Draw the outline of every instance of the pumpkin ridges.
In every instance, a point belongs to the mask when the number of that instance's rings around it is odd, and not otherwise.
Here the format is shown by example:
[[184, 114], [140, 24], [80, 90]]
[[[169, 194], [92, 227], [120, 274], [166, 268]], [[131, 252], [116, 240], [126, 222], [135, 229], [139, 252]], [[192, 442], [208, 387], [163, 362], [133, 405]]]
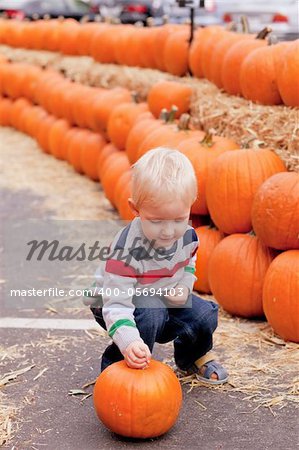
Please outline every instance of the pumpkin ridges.
[[293, 172], [283, 172], [274, 175], [267, 179], [260, 187], [256, 194], [253, 202], [251, 214], [253, 227], [258, 236], [269, 246], [281, 250], [294, 249], [299, 248], [298, 229], [299, 231], [299, 175]]
[[263, 305], [266, 317], [268, 321], [276, 333], [284, 339], [296, 342], [299, 342], [299, 277], [298, 273], [299, 257], [299, 250], [289, 250], [278, 255], [270, 265], [265, 278], [263, 290]]
[[201, 226], [195, 229], [197, 235], [200, 243], [200, 247], [197, 253], [196, 268], [195, 275], [197, 279], [194, 284], [194, 289], [200, 292], [209, 294], [211, 291], [208, 279], [208, 265], [213, 251], [216, 246], [221, 240], [225, 236], [221, 232], [214, 227], [208, 226]]
[[203, 215], [208, 214], [208, 210], [206, 200], [206, 196], [205, 192], [206, 188], [206, 181], [211, 164], [218, 156], [228, 150], [237, 149], [239, 148], [235, 142], [229, 139], [210, 135], [208, 132], [205, 136], [202, 131], [202, 137], [198, 136], [197, 138], [190, 138], [183, 140], [177, 145], [177, 149], [181, 151], [191, 162], [195, 171], [198, 185], [198, 194], [197, 199], [193, 204], [191, 210], [192, 214], [199, 214]]
[[268, 149], [243, 149], [238, 151], [228, 151], [219, 156], [213, 163], [207, 179], [206, 192], [207, 203], [210, 214], [213, 221], [219, 229], [229, 234], [239, 232], [247, 232], [251, 230], [251, 210], [254, 196], [258, 188], [265, 180], [261, 174], [260, 169], [264, 159], [272, 160], [273, 164], [268, 165], [266, 173], [268, 177], [278, 172], [286, 171], [284, 164], [276, 154]]
[[243, 97], [249, 100], [266, 105], [276, 105], [282, 103], [277, 85], [276, 78], [276, 69], [274, 57], [275, 50], [275, 46], [270, 46], [256, 49], [249, 53], [242, 63], [240, 71], [240, 86]]
[[208, 272], [208, 277], [212, 292], [216, 299], [223, 307], [229, 313], [244, 317], [258, 317], [263, 315], [262, 302], [262, 293], [263, 281], [267, 270], [274, 256], [273, 252], [265, 246], [262, 243], [257, 237], [247, 234], [233, 234], [223, 239], [218, 245], [213, 252], [209, 263]]
[[175, 114], [175, 118], [179, 118], [181, 114], [189, 112], [190, 106], [191, 96], [193, 91], [191, 87], [185, 84], [172, 81], [161, 81], [153, 85], [153, 86], [149, 91], [147, 99], [148, 104], [150, 110], [155, 117], [159, 119], [162, 109], [170, 110], [174, 104], [178, 109]]
[[113, 364], [103, 371], [97, 380], [94, 389], [94, 405], [98, 416], [108, 428], [121, 435], [132, 437], [147, 438], [161, 435], [167, 431], [175, 422], [179, 413], [182, 400], [182, 393], [179, 381], [171, 369], [164, 364], [152, 359], [147, 369], [141, 370], [128, 368], [124, 360]]
[[277, 72], [277, 82], [279, 91], [283, 101], [287, 106], [291, 106], [295, 107], [299, 105], [299, 41], [298, 39], [288, 45], [290, 46], [282, 53], [282, 60], [279, 65]]

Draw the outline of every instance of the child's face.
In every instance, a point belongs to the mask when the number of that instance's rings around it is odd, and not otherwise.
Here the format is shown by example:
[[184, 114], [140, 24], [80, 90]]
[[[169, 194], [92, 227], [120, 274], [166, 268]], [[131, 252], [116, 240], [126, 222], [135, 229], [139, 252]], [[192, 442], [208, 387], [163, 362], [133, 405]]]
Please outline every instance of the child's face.
[[186, 231], [190, 214], [190, 206], [185, 204], [183, 201], [179, 200], [173, 201], [173, 200], [166, 203], [162, 203], [157, 206], [146, 204], [142, 205], [139, 209], [133, 207], [137, 216], [140, 216], [142, 229], [145, 235], [150, 241], [154, 240], [154, 247], [161, 247], [170, 248]]

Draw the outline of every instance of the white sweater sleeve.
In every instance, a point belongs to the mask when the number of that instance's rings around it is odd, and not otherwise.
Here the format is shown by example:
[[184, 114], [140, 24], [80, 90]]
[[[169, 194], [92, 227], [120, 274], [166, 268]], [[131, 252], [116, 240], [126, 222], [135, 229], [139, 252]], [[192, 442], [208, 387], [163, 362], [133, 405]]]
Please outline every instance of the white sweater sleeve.
[[182, 284], [188, 287], [190, 293], [191, 291], [192, 293], [194, 283], [198, 279], [195, 275], [196, 265], [198, 246], [199, 243], [198, 240], [194, 240], [196, 241], [193, 241], [193, 248], [191, 256], [187, 266], [184, 268], [184, 272], [179, 284]]

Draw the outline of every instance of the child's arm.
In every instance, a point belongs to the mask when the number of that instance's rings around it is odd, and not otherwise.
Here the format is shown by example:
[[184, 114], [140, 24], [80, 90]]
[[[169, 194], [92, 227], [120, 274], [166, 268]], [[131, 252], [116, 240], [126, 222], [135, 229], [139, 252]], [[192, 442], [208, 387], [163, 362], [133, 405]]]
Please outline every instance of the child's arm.
[[197, 252], [199, 244], [198, 238], [196, 234], [195, 230], [193, 230], [192, 237], [192, 242], [193, 246], [192, 247], [192, 251], [188, 265], [184, 267], [184, 273], [181, 279], [178, 284], [181, 285], [181, 284], [185, 286], [189, 289], [189, 293], [191, 293], [192, 292], [194, 283], [197, 279], [195, 275], [195, 271], [197, 255]]
[[132, 276], [122, 276], [117, 273], [118, 269], [113, 267], [108, 260], [103, 282], [103, 307], [102, 312], [109, 336], [110, 336], [123, 354], [128, 346], [135, 341], [144, 342], [141, 338], [134, 319], [134, 314], [135, 307], [132, 302], [133, 293], [135, 292], [134, 287], [137, 279]]

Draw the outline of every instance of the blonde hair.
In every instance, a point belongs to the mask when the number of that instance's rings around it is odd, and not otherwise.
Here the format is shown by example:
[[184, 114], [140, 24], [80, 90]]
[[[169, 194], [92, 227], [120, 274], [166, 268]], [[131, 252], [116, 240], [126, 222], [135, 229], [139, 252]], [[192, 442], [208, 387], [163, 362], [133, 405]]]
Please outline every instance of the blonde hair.
[[148, 203], [159, 204], [170, 199], [175, 200], [179, 199], [191, 206], [197, 198], [197, 181], [193, 167], [189, 159], [178, 150], [163, 147], [159, 147], [151, 150], [144, 154], [136, 163], [132, 165], [132, 199], [136, 207], [140, 207], [144, 203]]

